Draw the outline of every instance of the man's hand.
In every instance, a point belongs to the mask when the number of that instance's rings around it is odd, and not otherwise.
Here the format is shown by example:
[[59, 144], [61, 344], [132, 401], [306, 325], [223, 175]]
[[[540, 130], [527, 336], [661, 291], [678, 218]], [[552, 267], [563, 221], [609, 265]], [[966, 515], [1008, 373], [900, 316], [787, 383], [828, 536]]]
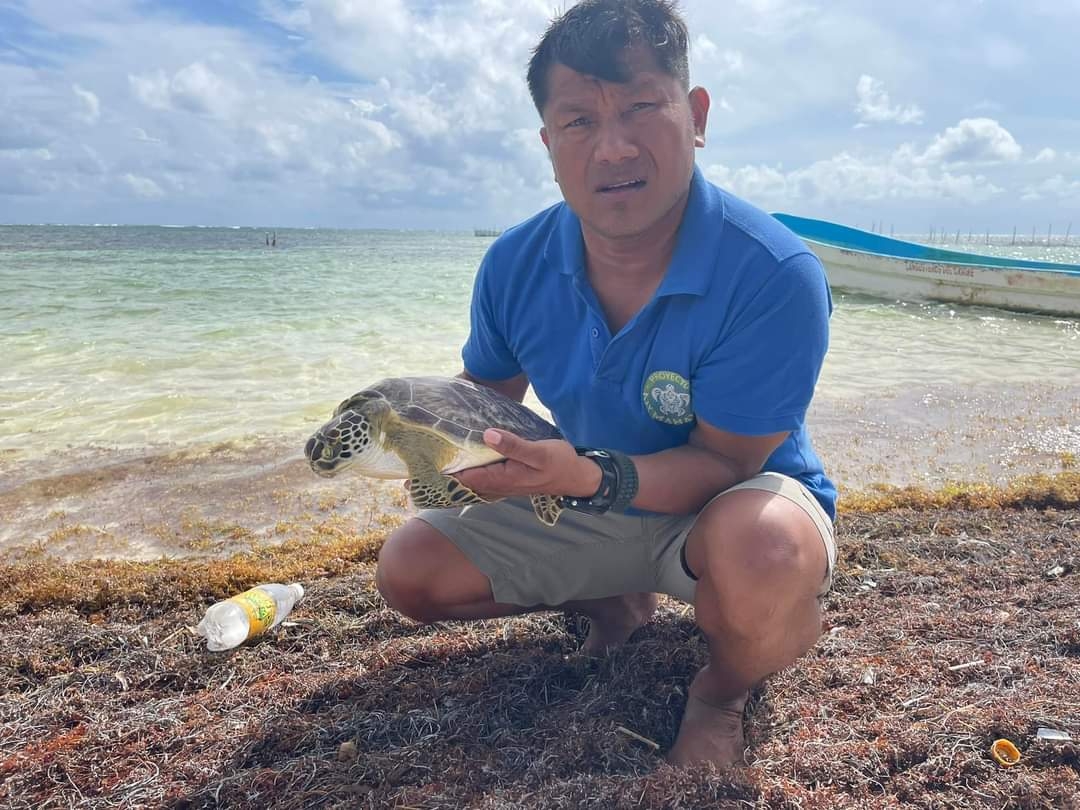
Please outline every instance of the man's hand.
[[572, 445], [561, 439], [530, 441], [500, 429], [487, 429], [484, 434], [484, 443], [504, 456], [505, 460], [481, 467], [464, 470], [454, 474], [459, 481], [487, 500], [536, 494], [565, 495], [584, 497], [593, 495], [599, 488], [602, 477], [598, 464], [579, 456]]

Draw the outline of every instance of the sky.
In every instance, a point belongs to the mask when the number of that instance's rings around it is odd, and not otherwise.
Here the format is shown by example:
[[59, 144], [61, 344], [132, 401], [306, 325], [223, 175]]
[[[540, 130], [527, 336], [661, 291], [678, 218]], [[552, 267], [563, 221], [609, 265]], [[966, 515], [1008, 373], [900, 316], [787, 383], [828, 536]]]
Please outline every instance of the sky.
[[[560, 200], [523, 76], [531, 49], [553, 15], [568, 5], [558, 0], [0, 0], [0, 223], [90, 223], [447, 229], [509, 226]], [[713, 97], [705, 148], [697, 151], [698, 164], [710, 179], [762, 208], [905, 233], [926, 233], [931, 228], [996, 233], [1080, 230], [1080, 0], [908, 0], [682, 0], [691, 36], [691, 81]]]

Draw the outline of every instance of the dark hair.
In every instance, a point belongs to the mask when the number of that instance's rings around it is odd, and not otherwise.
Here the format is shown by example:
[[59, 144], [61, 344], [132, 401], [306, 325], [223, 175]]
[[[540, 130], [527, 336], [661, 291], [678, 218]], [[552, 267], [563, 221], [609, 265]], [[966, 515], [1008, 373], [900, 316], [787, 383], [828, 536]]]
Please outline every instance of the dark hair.
[[583, 0], [553, 20], [533, 52], [528, 68], [527, 81], [534, 104], [541, 115], [548, 99], [548, 73], [554, 64], [562, 64], [577, 72], [611, 82], [624, 83], [632, 79], [625, 60], [627, 50], [642, 45], [651, 50], [661, 71], [678, 79], [689, 89], [688, 30], [673, 0]]

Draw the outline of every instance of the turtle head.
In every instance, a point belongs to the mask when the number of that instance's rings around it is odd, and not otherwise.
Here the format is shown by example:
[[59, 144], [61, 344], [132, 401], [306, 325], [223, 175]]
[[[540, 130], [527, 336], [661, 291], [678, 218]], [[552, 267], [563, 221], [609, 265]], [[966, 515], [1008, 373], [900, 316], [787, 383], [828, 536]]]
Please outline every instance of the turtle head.
[[325, 477], [333, 476], [350, 466], [358, 463], [363, 467], [365, 454], [378, 447], [378, 416], [382, 409], [370, 401], [358, 401], [356, 396], [338, 406], [333, 418], [317, 431], [308, 441], [305, 447], [305, 454], [314, 472]]

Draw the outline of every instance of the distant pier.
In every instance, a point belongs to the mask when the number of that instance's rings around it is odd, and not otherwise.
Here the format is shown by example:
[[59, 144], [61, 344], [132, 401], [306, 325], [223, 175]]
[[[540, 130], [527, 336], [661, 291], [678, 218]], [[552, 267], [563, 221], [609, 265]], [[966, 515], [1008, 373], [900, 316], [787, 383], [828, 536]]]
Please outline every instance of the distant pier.
[[[970, 228], [965, 232], [961, 229], [948, 229], [931, 226], [924, 242], [928, 244], [977, 244], [1007, 246], [1013, 245], [1044, 246], [1061, 246], [1066, 247], [1080, 243], [1080, 238], [1074, 238], [1072, 234], [1073, 223], [1070, 222], [1061, 236], [1055, 235], [1052, 222], [1043, 233], [1034, 225], [1031, 230], [1030, 236], [1014, 227], [1011, 234], [993, 234], [989, 230], [977, 232]], [[873, 221], [868, 230], [873, 233], [884, 234], [884, 222]], [[894, 227], [890, 225], [889, 236], [895, 236]]]

